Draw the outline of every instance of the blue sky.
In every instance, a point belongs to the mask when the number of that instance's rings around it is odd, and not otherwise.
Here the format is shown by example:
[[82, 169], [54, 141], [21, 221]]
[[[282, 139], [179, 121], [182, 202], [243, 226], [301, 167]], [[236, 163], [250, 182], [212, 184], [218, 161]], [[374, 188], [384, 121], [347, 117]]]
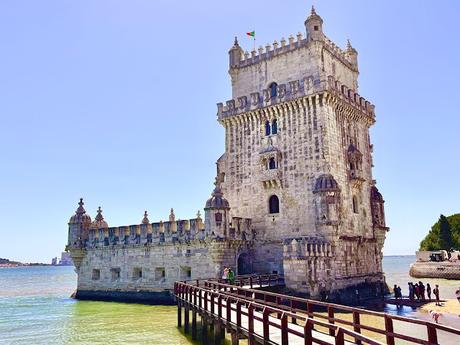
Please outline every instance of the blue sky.
[[[152, 220], [166, 219], [172, 206], [178, 218], [191, 218], [203, 206], [213, 187], [216, 160], [224, 150], [224, 132], [216, 121], [216, 103], [231, 98], [227, 53], [236, 34], [248, 50], [253, 45], [244, 32], [256, 29], [258, 43], [265, 44], [304, 30], [303, 23], [310, 10], [311, 1], [158, 1], [136, 0], [124, 1], [2, 0], [0, 7], [0, 256], [26, 261], [48, 261], [63, 250], [67, 236], [67, 221], [75, 210], [80, 196], [85, 198], [87, 211], [94, 217], [98, 205], [102, 206], [106, 220], [112, 226], [139, 223], [146, 208]], [[323, 17], [325, 33], [343, 48], [348, 37], [359, 53], [360, 93], [376, 105], [377, 122], [371, 133], [374, 146], [374, 175], [385, 198], [387, 223], [391, 228], [384, 250], [385, 254], [411, 254], [440, 213], [449, 214], [460, 212], [459, 181], [460, 116], [458, 109], [460, 48], [458, 44], [460, 1], [338, 1], [315, 1], [317, 12]]]

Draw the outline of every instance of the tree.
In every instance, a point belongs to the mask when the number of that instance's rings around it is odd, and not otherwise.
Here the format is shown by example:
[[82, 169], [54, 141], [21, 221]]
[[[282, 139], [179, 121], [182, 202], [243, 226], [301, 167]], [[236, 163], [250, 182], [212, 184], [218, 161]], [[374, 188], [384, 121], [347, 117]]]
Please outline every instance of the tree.
[[[460, 213], [445, 217], [441, 216], [437, 222], [431, 227], [431, 229], [424, 239], [420, 242], [420, 250], [427, 251], [437, 250], [444, 249], [460, 249]], [[448, 223], [450, 227], [450, 243], [452, 244], [446, 246], [443, 242], [441, 234], [441, 218], [447, 219]], [[445, 230], [447, 225], [444, 225]]]
[[440, 230], [439, 235], [439, 240], [441, 248], [447, 250], [451, 250], [454, 246], [451, 227], [447, 219], [444, 215], [441, 214], [439, 220]]

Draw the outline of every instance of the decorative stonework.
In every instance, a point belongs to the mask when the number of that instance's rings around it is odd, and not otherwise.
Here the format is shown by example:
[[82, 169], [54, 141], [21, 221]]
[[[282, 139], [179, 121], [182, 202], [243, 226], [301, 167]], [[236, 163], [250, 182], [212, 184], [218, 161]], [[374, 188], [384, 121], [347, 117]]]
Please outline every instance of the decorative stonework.
[[339, 48], [323, 34], [323, 19], [313, 9], [305, 22], [306, 36], [300, 33], [250, 53], [243, 51], [236, 38], [229, 52], [229, 64], [233, 99], [218, 104], [217, 119], [225, 129], [225, 153], [218, 159], [215, 187], [204, 208], [204, 222], [199, 211], [195, 219], [179, 220], [172, 208], [167, 221], [151, 222], [146, 211], [140, 225], [109, 227], [100, 208], [94, 221], [85, 212], [82, 199], [74, 216], [70, 219], [68, 245], [78, 272], [78, 289], [85, 291], [162, 291], [171, 289], [175, 280], [220, 277], [225, 266], [232, 267], [236, 273], [284, 273], [287, 287], [319, 298], [322, 294], [368, 283], [383, 283], [382, 262], [382, 249], [388, 229], [385, 224], [384, 201], [372, 177], [372, 147], [368, 130], [375, 122], [375, 107], [358, 94], [358, 54], [349, 41], [345, 49]]

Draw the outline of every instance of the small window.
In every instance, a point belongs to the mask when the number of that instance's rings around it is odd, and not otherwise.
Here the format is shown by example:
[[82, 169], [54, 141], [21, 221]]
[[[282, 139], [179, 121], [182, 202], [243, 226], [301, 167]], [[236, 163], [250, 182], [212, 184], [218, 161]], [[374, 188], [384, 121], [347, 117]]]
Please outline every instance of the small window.
[[192, 275], [192, 272], [191, 267], [187, 266], [181, 266], [180, 269], [180, 279], [183, 280], [191, 279]]
[[112, 268], [111, 271], [111, 277], [112, 281], [115, 281], [120, 279], [120, 268]]
[[318, 31], [319, 30], [319, 26], [314, 26], [314, 31]]
[[353, 212], [357, 214], [358, 212], [358, 205], [356, 196], [353, 196], [352, 201]]
[[276, 195], [272, 195], [269, 199], [269, 213], [271, 214], [275, 214], [279, 213], [279, 200], [277, 196]]
[[270, 97], [273, 98], [277, 96], [277, 85], [274, 81], [273, 83], [271, 83], [269, 87], [270, 93]]
[[134, 280], [141, 279], [142, 277], [142, 268], [137, 267], [133, 269], [133, 278]]
[[266, 121], [265, 126], [265, 135], [268, 136], [269, 136], [271, 132], [271, 128], [270, 123], [269, 121]]
[[269, 159], [269, 169], [272, 170], [272, 169], [276, 169], [276, 164], [275, 157], [274, 159], [273, 157]]
[[272, 134], [277, 134], [277, 121], [275, 118], [272, 122], [271, 131]]
[[155, 280], [158, 281], [164, 280], [164, 279], [166, 275], [165, 271], [166, 272], [164, 267], [157, 267], [155, 270]]
[[93, 269], [92, 272], [92, 280], [100, 280], [100, 270], [98, 269]]

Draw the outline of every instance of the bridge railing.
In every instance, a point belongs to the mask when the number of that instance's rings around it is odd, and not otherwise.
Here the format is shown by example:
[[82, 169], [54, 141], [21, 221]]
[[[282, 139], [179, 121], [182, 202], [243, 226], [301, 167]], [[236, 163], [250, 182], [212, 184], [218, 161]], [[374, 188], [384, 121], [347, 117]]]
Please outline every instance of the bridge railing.
[[[235, 296], [250, 302], [260, 303], [266, 306], [271, 306], [293, 314], [298, 314], [305, 315], [311, 319], [320, 319], [324, 320], [329, 324], [335, 324], [352, 328], [354, 333], [360, 334], [363, 331], [373, 334], [378, 334], [384, 337], [388, 345], [395, 345], [395, 340], [399, 340], [408, 341], [417, 344], [431, 345], [438, 344], [438, 332], [446, 332], [449, 336], [458, 337], [460, 345], [460, 330], [428, 321], [420, 320], [369, 310], [313, 300], [243, 287], [208, 280], [203, 282], [203, 286], [213, 291], [219, 291], [228, 296]], [[417, 325], [421, 327], [420, 331], [426, 330], [425, 337], [422, 333], [416, 336], [407, 334], [407, 327]], [[375, 317], [377, 322], [372, 322], [372, 324], [364, 324], [361, 319], [365, 316]], [[338, 315], [351, 315], [352, 321]], [[329, 333], [333, 335], [333, 330], [329, 329]], [[399, 333], [395, 330], [396, 323]], [[349, 334], [344, 331], [344, 336]]]
[[[306, 345], [318, 344], [323, 345], [331, 344], [330, 340], [325, 342], [324, 337], [318, 337], [319, 332], [314, 332], [315, 327], [327, 328], [329, 335], [335, 338], [334, 343], [338, 345], [345, 345], [345, 336], [357, 343], [362, 343], [372, 345], [382, 345], [384, 344], [361, 334], [334, 324], [289, 311], [276, 307], [253, 301], [216, 290], [212, 290], [207, 286], [199, 286], [185, 282], [176, 282], [174, 289], [176, 297], [182, 305], [188, 305], [189, 308], [195, 308], [200, 312], [224, 322], [228, 326], [234, 327], [251, 340], [258, 338], [266, 343], [274, 344], [269, 338], [274, 328], [280, 331], [281, 337], [281, 345], [289, 345], [289, 335], [300, 337]], [[263, 324], [261, 334], [255, 332], [254, 324], [255, 320]], [[242, 325], [242, 316], [247, 317], [247, 326]]]

